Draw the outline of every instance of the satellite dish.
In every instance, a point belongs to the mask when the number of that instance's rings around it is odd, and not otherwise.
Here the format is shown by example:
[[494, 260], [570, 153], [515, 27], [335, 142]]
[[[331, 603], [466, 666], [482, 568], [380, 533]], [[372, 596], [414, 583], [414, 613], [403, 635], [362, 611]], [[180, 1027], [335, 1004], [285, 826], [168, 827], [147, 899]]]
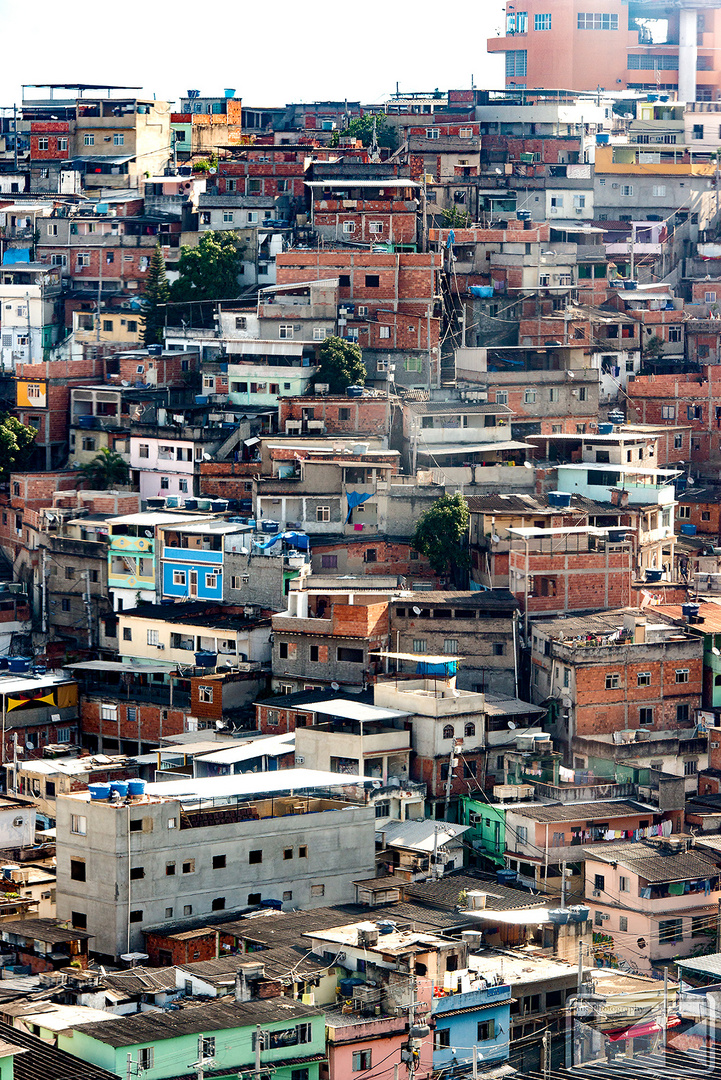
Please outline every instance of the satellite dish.
[[570, 379], [575, 379], [575, 375], [573, 371], [568, 370], [567, 373], [567, 377]]
[[381, 781], [375, 779], [372, 783], [372, 787], [375, 789], [379, 789], [382, 785]]
[[523, 462], [524, 467], [528, 469], [532, 469], [534, 468], [533, 464], [529, 461], [527, 461], [527, 460]]
[[153, 538], [154, 536], [154, 531], [151, 529], [144, 529], [144, 534], [146, 538]]
[[207, 453], [203, 453], [203, 460], [206, 461], [210, 461], [212, 460], [212, 456]]
[[417, 606], [413, 606], [412, 611], [413, 609], [414, 614], [419, 615], [421, 614], [421, 609]]
[[496, 543], [500, 542], [500, 537], [497, 533], [493, 533], [491, 537], [492, 543]]
[[34, 744], [30, 741], [26, 741], [25, 745], [25, 749], [29, 751], [33, 751], [35, 748]]
[[331, 688], [335, 691], [339, 690], [340, 686], [337, 682], [332, 682], [331, 684]]
[[513, 721], [509, 721], [508, 724], [508, 729], [511, 730], [516, 730], [517, 724]]
[[123, 387], [127, 387], [131, 385], [130, 384], [128, 380], [123, 380], [122, 379], [121, 384]]
[[721, 652], [718, 648], [714, 646], [711, 650], [713, 654], [717, 656], [721, 656]]
[[689, 476], [687, 479], [687, 486], [694, 486], [695, 482], [693, 478]]

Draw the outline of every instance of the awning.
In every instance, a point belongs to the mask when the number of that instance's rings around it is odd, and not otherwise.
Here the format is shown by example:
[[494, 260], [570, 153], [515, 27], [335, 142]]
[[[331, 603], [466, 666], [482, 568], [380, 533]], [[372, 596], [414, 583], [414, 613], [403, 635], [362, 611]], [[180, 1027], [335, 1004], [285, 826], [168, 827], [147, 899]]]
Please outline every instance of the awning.
[[424, 448], [418, 447], [418, 456], [435, 457], [454, 454], [471, 453], [491, 453], [497, 451], [523, 449], [535, 449], [533, 444], [517, 441], [509, 441], [505, 442], [496, 442], [481, 444], [430, 444]]
[[249, 447], [258, 444], [261, 440], [257, 437], [251, 437], [251, 438], [244, 440], [244, 445]]
[[[658, 1034], [662, 1032], [663, 1028], [657, 1021], [649, 1021], [647, 1023], [631, 1027], [624, 1031], [606, 1033], [610, 1041], [625, 1041], [630, 1039]], [[668, 1016], [666, 1022], [666, 1027], [675, 1027], [681, 1023], [679, 1016]]]

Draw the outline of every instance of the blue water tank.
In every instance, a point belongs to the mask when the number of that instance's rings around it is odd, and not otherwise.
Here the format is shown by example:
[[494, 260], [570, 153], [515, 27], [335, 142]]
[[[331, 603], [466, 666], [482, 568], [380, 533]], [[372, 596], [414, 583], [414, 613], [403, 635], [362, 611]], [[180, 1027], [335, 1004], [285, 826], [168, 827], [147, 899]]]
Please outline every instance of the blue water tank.
[[697, 532], [697, 525], [690, 523], [682, 523], [680, 529], [681, 535], [691, 536], [695, 536]]
[[645, 579], [647, 583], [655, 583], [661, 580], [663, 571], [656, 569], [646, 569], [645, 574]]
[[7, 670], [9, 665], [9, 658], [6, 656], [0, 656], [0, 671]]
[[559, 924], [565, 924], [569, 922], [569, 911], [566, 909], [558, 908], [549, 910], [549, 919], [552, 923]]
[[598, 423], [598, 434], [603, 435], [612, 434], [614, 425], [611, 423]]
[[609, 144], [610, 138], [610, 133], [596, 133], [596, 143], [600, 145], [605, 145]]
[[261, 532], [273, 534], [279, 532], [279, 522], [272, 519], [263, 519], [261, 522]]
[[88, 785], [91, 801], [107, 800], [109, 798], [111, 791], [111, 787], [109, 783], [96, 783]]
[[228, 508], [228, 504], [227, 500], [221, 499], [216, 500], [212, 500], [211, 507], [212, 511], [217, 512], [225, 512]]
[[217, 661], [217, 653], [206, 651], [200, 651], [195, 653], [195, 658], [196, 666], [204, 668], [215, 668]]
[[196, 510], [198, 505], [196, 499], [185, 499], [184, 504], [184, 508], [187, 510]]
[[122, 797], [126, 797], [128, 793], [128, 782], [126, 781], [117, 780], [110, 783], [110, 794], [116, 794], [116, 793]]
[[362, 397], [364, 390], [363, 386], [356, 385], [352, 385], [347, 387], [346, 394], [349, 397]]
[[26, 657], [19, 656], [17, 657], [9, 657], [8, 662], [10, 673], [25, 673], [29, 672], [31, 665], [31, 659]]
[[199, 405], [208, 405], [208, 395], [195, 395], [195, 403]]
[[548, 500], [550, 505], [561, 508], [565, 508], [570, 507], [571, 499], [571, 493], [559, 491], [548, 492]]
[[131, 796], [141, 796], [145, 794], [146, 781], [142, 779], [130, 779], [127, 784], [128, 794]]

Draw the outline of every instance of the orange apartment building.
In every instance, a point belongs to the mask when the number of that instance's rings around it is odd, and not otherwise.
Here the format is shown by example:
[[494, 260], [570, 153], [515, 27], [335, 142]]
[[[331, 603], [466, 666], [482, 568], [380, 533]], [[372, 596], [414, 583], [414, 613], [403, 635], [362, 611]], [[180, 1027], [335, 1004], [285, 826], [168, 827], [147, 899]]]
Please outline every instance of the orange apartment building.
[[[506, 3], [505, 35], [488, 40], [488, 52], [505, 54], [506, 87], [548, 88], [595, 92], [598, 88], [608, 91], [669, 89], [677, 92], [680, 101], [718, 100], [721, 95], [721, 71], [715, 58], [721, 41], [721, 12], [713, 0], [660, 0], [655, 4], [621, 0], [596, 0], [592, 5], [583, 0], [529, 0], [524, 4]], [[655, 40], [643, 20], [668, 20], [665, 41]]]

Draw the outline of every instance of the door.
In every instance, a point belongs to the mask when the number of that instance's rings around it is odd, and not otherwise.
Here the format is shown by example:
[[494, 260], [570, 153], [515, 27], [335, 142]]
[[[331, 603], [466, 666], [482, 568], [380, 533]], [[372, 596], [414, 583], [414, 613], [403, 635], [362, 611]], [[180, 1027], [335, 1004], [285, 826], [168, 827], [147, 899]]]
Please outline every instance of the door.
[[190, 571], [189, 586], [189, 593], [190, 597], [197, 598], [198, 594], [198, 573], [195, 569]]

